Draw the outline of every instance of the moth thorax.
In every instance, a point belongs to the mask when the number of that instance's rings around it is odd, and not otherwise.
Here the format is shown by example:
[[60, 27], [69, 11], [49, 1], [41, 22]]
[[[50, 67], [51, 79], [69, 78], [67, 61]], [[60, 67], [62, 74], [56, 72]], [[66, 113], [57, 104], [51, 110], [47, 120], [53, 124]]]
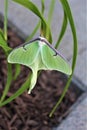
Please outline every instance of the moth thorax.
[[45, 42], [41, 41], [39, 41], [39, 45], [41, 48], [44, 44], [45, 46]]

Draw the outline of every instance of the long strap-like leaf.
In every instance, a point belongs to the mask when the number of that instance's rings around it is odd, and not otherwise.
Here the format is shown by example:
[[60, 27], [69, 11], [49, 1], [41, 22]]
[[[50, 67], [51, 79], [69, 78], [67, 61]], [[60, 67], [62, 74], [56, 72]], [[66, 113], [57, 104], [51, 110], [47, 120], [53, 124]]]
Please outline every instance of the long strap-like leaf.
[[47, 28], [49, 35], [49, 37], [46, 37], [51, 44], [52, 42], [52, 37], [49, 25], [44, 18], [42, 14], [34, 3], [29, 0], [14, 0], [12, 1], [16, 2], [30, 10], [42, 20], [44, 24], [44, 34], [48, 33], [46, 31]]
[[11, 51], [11, 48], [8, 46], [3, 34], [2, 30], [0, 28], [0, 47], [2, 47], [2, 48], [5, 52], [6, 55], [8, 51]]
[[20, 87], [22, 88], [19, 88], [17, 92], [16, 92], [10, 97], [1, 103], [0, 102], [0, 107], [4, 106], [5, 105], [13, 100], [19, 96], [26, 90], [27, 90], [27, 89], [29, 86], [31, 80], [32, 74], [30, 74], [27, 79], [25, 83]]
[[57, 49], [64, 35], [67, 28], [67, 22], [68, 24], [67, 20], [67, 16], [64, 10], [64, 16], [62, 26], [58, 39], [56, 44], [55, 47]]
[[51, 24], [52, 18], [54, 10], [56, 0], [51, 0], [50, 5], [49, 11], [48, 14], [48, 22], [50, 26]]
[[[8, 46], [7, 41], [7, 23], [8, 9], [8, 0], [5, 0], [4, 2], [5, 6], [4, 10], [5, 8], [4, 21], [4, 34], [1, 29], [0, 31], [0, 48], [1, 46], [4, 51], [6, 56], [6, 58], [9, 52], [10, 50], [11, 52], [11, 48]], [[6, 85], [5, 85], [3, 93], [1, 97], [0, 98], [0, 103], [5, 99], [5, 95], [6, 96], [11, 84], [12, 80], [12, 68], [11, 64], [8, 63], [7, 66], [7, 78]]]
[[7, 80], [6, 85], [4, 89], [3, 94], [0, 100], [0, 104], [2, 102], [7, 94], [12, 81], [12, 68], [11, 64], [8, 63], [7, 66], [8, 72], [7, 76]]
[[40, 21], [39, 21], [36, 26], [32, 32], [27, 38], [25, 42], [27, 42], [31, 40], [34, 36], [38, 30], [38, 29], [40, 26]]
[[73, 40], [73, 55], [72, 68], [72, 75], [70, 76], [69, 77], [69, 78], [63, 92], [60, 98], [57, 103], [54, 107], [50, 113], [49, 117], [50, 116], [51, 118], [53, 114], [63, 99], [67, 91], [70, 84], [70, 82], [71, 82], [74, 71], [76, 63], [77, 53], [77, 49], [78, 51], [77, 46], [77, 38], [76, 31], [73, 18], [70, 7], [67, 1], [68, 0], [60, 0], [61, 4], [62, 4], [63, 8], [64, 9], [69, 21], [72, 32]]

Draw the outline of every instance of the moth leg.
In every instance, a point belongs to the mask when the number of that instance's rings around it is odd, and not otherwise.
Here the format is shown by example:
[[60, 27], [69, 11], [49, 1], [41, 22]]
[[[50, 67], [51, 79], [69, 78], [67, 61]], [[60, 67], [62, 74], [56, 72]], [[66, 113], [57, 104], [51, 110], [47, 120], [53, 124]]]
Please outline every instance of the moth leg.
[[26, 52], [27, 48], [26, 50], [25, 45], [23, 45], [23, 48]]

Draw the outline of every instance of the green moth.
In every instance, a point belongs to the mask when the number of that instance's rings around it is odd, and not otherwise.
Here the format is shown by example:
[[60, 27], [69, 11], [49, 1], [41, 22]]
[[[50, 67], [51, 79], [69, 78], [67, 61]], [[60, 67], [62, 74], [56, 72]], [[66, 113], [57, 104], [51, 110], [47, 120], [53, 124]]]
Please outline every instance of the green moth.
[[24, 65], [30, 68], [31, 68], [32, 72], [32, 76], [31, 81], [29, 88], [29, 92], [28, 93], [32, 92], [31, 91], [34, 87], [36, 83], [37, 79], [37, 74], [39, 70], [56, 70], [69, 75], [73, 72], [72, 71], [70, 67], [66, 61], [63, 57], [64, 56], [60, 55], [58, 51], [54, 48], [52, 46], [45, 38], [41, 37], [37, 38], [36, 39], [29, 42], [25, 43], [22, 45], [14, 49], [13, 50], [9, 55], [8, 57], [8, 61], [9, 63], [20, 64]]

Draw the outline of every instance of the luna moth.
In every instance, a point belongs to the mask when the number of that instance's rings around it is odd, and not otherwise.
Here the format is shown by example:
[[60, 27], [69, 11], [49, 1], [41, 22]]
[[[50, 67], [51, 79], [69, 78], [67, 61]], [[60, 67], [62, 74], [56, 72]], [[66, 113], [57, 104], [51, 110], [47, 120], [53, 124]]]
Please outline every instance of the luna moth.
[[31, 91], [34, 87], [36, 83], [37, 79], [37, 75], [39, 70], [54, 70], [59, 71], [66, 74], [70, 75], [72, 72], [72, 71], [69, 65], [63, 57], [64, 56], [60, 55], [58, 51], [54, 48], [52, 46], [45, 38], [41, 37], [40, 37], [38, 38], [37, 38], [18, 47], [17, 47], [14, 49], [12, 51], [9, 55], [8, 58], [8, 62], [10, 63], [17, 64], [15, 63], [24, 65], [28, 67], [32, 70], [32, 75], [31, 82], [30, 84], [28, 93], [32, 92]]

